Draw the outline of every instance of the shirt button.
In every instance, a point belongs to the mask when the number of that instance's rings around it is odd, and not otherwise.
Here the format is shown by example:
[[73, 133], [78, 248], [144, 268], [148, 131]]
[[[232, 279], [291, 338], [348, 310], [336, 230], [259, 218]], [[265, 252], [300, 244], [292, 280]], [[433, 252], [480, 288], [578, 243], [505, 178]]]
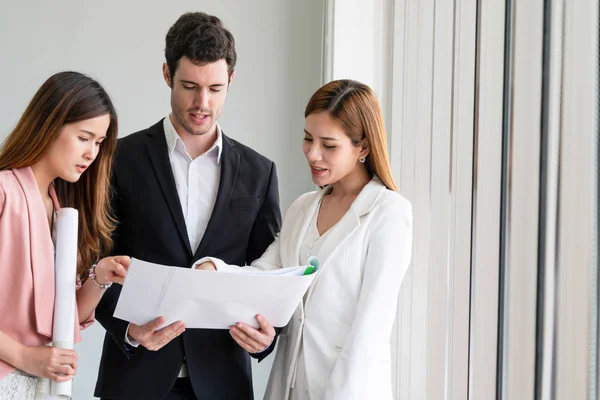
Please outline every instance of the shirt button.
[[310, 243], [308, 247], [311, 249], [313, 248], [313, 245], [311, 244]]
[[301, 323], [303, 319], [303, 317], [301, 316], [299, 316], [298, 319]]

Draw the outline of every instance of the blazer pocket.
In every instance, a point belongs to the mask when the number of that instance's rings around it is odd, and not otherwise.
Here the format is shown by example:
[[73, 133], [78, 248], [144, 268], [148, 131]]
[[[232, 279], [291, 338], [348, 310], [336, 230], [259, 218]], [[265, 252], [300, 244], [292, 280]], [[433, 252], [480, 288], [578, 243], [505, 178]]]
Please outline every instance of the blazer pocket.
[[259, 206], [260, 202], [260, 198], [256, 197], [246, 197], [244, 198], [234, 198], [230, 200], [230, 206], [233, 208], [254, 207], [255, 207]]

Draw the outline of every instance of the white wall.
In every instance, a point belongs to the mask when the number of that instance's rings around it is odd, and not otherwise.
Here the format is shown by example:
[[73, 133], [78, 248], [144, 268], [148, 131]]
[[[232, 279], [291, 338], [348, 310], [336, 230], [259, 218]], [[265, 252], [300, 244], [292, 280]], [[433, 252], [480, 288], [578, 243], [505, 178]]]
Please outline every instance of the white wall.
[[[150, 3], [138, 0], [92, 2], [88, 1], [64, 0], [59, 3], [43, 2], [30, 3], [13, 0], [2, 0], [0, 11], [0, 139], [4, 139], [17, 121], [32, 95], [46, 78], [54, 72], [69, 69], [87, 73], [98, 79], [111, 95], [119, 113], [121, 137], [147, 127], [169, 112], [169, 91], [161, 77], [161, 65], [164, 59], [164, 35], [180, 14], [187, 11], [204, 11], [219, 16], [236, 37], [238, 55], [237, 74], [220, 121], [225, 132], [275, 161], [278, 167], [282, 210], [286, 209], [299, 194], [314, 189], [301, 150], [304, 105], [321, 83], [323, 0], [262, 0], [196, 1], [186, 0]], [[92, 396], [102, 344], [103, 330], [98, 323], [84, 333], [84, 340], [77, 348], [81, 359], [74, 394], [75, 399], [88, 399]], [[272, 358], [255, 368], [255, 390], [258, 399], [262, 397]]]

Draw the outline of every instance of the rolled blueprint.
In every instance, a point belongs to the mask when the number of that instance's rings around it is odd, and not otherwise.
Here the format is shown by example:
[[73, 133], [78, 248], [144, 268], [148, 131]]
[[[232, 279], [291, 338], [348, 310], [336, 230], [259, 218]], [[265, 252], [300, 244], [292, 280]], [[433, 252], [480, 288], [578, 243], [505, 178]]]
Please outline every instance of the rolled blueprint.
[[[75, 324], [77, 257], [78, 223], [78, 210], [71, 208], [61, 208], [57, 213], [56, 225], [55, 268], [55, 300], [53, 326], [53, 347], [64, 349], [74, 349], [74, 328]], [[50, 393], [52, 397], [63, 399], [72, 397], [72, 380], [59, 383], [52, 381], [50, 385]]]

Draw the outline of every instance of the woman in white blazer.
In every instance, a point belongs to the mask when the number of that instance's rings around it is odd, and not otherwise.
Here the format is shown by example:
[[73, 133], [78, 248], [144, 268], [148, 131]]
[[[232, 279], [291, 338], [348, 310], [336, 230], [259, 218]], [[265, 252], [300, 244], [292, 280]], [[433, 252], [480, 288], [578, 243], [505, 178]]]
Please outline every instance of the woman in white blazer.
[[[314, 183], [324, 189], [304, 194], [293, 203], [285, 217], [280, 235], [264, 254], [249, 267], [263, 270], [306, 264], [310, 256], [319, 257], [321, 267], [306, 295], [288, 324], [279, 335], [279, 345], [265, 397], [272, 400], [337, 399], [392, 399], [391, 377], [390, 338], [396, 313], [398, 292], [411, 258], [412, 238], [412, 216], [410, 203], [399, 194], [392, 178], [381, 111], [375, 94], [368, 86], [351, 80], [329, 82], [314, 94], [306, 107], [303, 149], [308, 162]], [[273, 335], [273, 329], [264, 318], [259, 318], [261, 328], [257, 330], [243, 324], [230, 328], [231, 335], [246, 350], [253, 353], [263, 350]], [[228, 265], [219, 259], [206, 258], [199, 261], [199, 268], [223, 271], [239, 267]]]

